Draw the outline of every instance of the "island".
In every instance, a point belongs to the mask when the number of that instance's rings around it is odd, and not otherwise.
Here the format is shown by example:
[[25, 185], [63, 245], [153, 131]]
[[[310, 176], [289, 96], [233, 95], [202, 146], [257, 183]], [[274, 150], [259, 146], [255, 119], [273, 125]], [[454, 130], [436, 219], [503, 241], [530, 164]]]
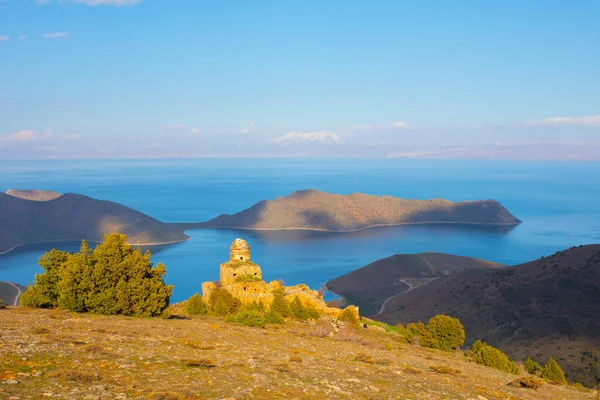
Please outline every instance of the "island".
[[495, 200], [485, 200], [454, 202], [442, 199], [410, 200], [389, 196], [378, 196], [356, 193], [345, 195], [336, 194], [310, 189], [293, 192], [287, 196], [271, 200], [264, 200], [234, 215], [224, 214], [206, 222], [192, 225], [199, 228], [227, 228], [261, 230], [303, 229], [329, 231], [354, 231], [373, 227], [412, 224], [448, 224], [518, 225], [521, 221]]
[[117, 232], [127, 235], [129, 243], [136, 245], [153, 245], [180, 242], [189, 238], [180, 228], [160, 221], [140, 212], [115, 202], [99, 200], [83, 195], [70, 193], [62, 194], [46, 191], [36, 191], [8, 190], [6, 194], [0, 192], [0, 254], [5, 253], [20, 245], [31, 243], [66, 241], [80, 241], [84, 239], [91, 242], [101, 242], [105, 234]]

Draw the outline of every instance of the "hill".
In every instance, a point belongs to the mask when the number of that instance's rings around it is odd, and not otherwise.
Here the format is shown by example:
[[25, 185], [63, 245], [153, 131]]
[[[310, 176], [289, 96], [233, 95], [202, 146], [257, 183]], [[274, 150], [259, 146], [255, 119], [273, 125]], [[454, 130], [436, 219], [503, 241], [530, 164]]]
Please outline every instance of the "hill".
[[374, 315], [380, 310], [382, 303], [391, 297], [431, 282], [447, 275], [460, 274], [468, 270], [477, 269], [487, 270], [503, 268], [507, 266], [475, 258], [439, 253], [428, 252], [417, 254], [397, 254], [374, 262], [364, 267], [329, 281], [325, 285], [327, 289], [345, 298], [348, 303], [358, 305], [363, 315]]
[[291, 323], [259, 329], [228, 323], [216, 317], [175, 318], [170, 320], [70, 313], [65, 311], [11, 307], [0, 311], [2, 326], [0, 343], [0, 398], [56, 398], [169, 399], [379, 399], [469, 399], [490, 400], [511, 399], [536, 400], [567, 399], [594, 400], [596, 392], [547, 384], [536, 390], [507, 386], [516, 376], [470, 362], [460, 353], [448, 353], [405, 344], [380, 330], [354, 331], [329, 337], [328, 324]]
[[198, 224], [197, 227], [219, 228], [262, 229], [267, 230], [290, 229], [308, 229], [332, 231], [352, 231], [377, 226], [426, 223], [488, 224], [493, 225], [515, 225], [521, 222], [499, 203], [492, 200], [456, 202], [441, 199], [421, 200], [407, 200], [389, 196], [375, 196], [358, 193], [342, 195], [310, 189], [292, 192], [289, 196], [280, 197], [275, 200], [264, 200], [247, 209], [232, 215], [223, 214], [207, 222]]
[[18, 196], [0, 193], [0, 253], [7, 252], [19, 245], [35, 242], [79, 240], [83, 239], [93, 242], [100, 242], [104, 234], [117, 232], [126, 234], [131, 244], [145, 245], [178, 242], [188, 238], [181, 229], [157, 220], [142, 213], [114, 202], [98, 200], [83, 195], [68, 193], [54, 198], [46, 192], [18, 192], [10, 191]]
[[24, 292], [27, 288], [12, 282], [0, 281], [0, 298], [4, 304], [9, 305], [18, 305], [18, 299], [23, 291]]
[[551, 356], [556, 357], [570, 379], [589, 385], [600, 384], [600, 279], [600, 245], [588, 245], [573, 248], [523, 264], [498, 270], [475, 269], [437, 279], [392, 298], [377, 319], [391, 323], [425, 320], [439, 313], [450, 315], [459, 318], [467, 332], [467, 343], [477, 339], [482, 339], [506, 352], [516, 360], [530, 355], [538, 361], [544, 361]]

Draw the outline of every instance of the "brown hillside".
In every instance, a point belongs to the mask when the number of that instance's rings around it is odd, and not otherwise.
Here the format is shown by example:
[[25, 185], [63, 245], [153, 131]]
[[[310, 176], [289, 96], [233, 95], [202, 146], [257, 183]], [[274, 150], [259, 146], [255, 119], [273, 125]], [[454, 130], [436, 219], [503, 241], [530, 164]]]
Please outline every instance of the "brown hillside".
[[375, 226], [423, 223], [458, 223], [471, 224], [514, 225], [521, 222], [499, 203], [492, 200], [456, 202], [441, 199], [421, 200], [407, 200], [389, 196], [374, 196], [358, 193], [347, 195], [334, 194], [310, 189], [292, 193], [288, 196], [262, 201], [251, 207], [233, 215], [224, 214], [197, 226], [215, 228], [272, 229], [309, 229], [333, 231], [346, 231], [357, 230]]
[[497, 269], [507, 267], [501, 264], [475, 258], [429, 252], [417, 254], [399, 254], [376, 261], [364, 267], [329, 281], [326, 284], [327, 289], [345, 298], [348, 303], [358, 305], [363, 315], [372, 315], [378, 312], [382, 303], [389, 298], [422, 285], [449, 274], [457, 274], [474, 269]]
[[10, 189], [5, 192], [12, 196], [21, 198], [27, 200], [42, 201], [46, 201], [53, 200], [61, 196], [61, 194], [53, 191], [37, 190], [28, 190]]
[[573, 248], [527, 263], [498, 271], [474, 270], [436, 280], [394, 298], [387, 303], [384, 312], [377, 318], [390, 323], [426, 320], [438, 313], [448, 314], [460, 319], [467, 332], [467, 342], [482, 339], [507, 352], [510, 356], [520, 359], [529, 355], [535, 359], [544, 362], [551, 356], [555, 357], [566, 371], [570, 380], [592, 385], [600, 383], [600, 262], [600, 245], [588, 245]]
[[329, 322], [321, 321], [315, 325], [295, 323], [261, 329], [232, 324], [213, 317], [168, 320], [79, 314], [56, 310], [37, 310], [19, 307], [0, 310], [1, 327], [0, 343], [0, 398], [137, 399], [343, 399], [457, 399], [501, 400], [508, 399], [537, 400], [565, 399], [595, 400], [596, 392], [546, 384], [536, 390], [507, 386], [516, 376], [470, 362], [461, 353], [451, 354], [401, 343], [397, 336], [370, 329], [366, 331], [349, 331], [340, 336], [327, 337]]
[[116, 232], [126, 234], [130, 243], [137, 244], [155, 244], [181, 241], [188, 238], [180, 229], [157, 220], [142, 213], [114, 202], [97, 200], [83, 195], [68, 193], [57, 198], [45, 201], [28, 200], [0, 192], [0, 253], [8, 251], [18, 245], [34, 242], [75, 240], [79, 241], [83, 239], [95, 242], [100, 242], [105, 234]]

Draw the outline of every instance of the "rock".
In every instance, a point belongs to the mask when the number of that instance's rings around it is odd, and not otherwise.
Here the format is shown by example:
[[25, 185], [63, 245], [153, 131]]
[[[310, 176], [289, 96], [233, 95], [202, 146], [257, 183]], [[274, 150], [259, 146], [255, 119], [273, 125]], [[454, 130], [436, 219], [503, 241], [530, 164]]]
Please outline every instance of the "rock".
[[18, 380], [14, 379], [8, 379], [4, 381], [7, 384], [16, 384], [21, 383]]

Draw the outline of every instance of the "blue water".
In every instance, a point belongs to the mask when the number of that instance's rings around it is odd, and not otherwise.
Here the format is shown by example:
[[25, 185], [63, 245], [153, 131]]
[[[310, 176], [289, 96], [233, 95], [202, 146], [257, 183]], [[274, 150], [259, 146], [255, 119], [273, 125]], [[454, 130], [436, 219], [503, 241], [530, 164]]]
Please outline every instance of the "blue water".
[[[167, 269], [166, 281], [175, 285], [172, 301], [179, 301], [200, 290], [202, 281], [218, 279], [218, 265], [228, 259], [229, 244], [238, 236], [249, 241], [252, 251], [252, 260], [261, 265], [265, 280], [282, 279], [288, 284], [306, 283], [315, 289], [330, 279], [392, 254], [432, 251], [472, 256], [508, 264], [517, 264], [579, 244], [600, 243], [600, 184], [600, 163], [580, 162], [542, 162], [429, 160], [205, 159], [180, 160], [120, 160], [0, 161], [0, 190], [33, 188], [85, 194], [91, 197], [119, 202], [166, 222], [192, 222], [203, 221], [223, 213], [237, 212], [263, 199], [273, 199], [299, 189], [313, 188], [343, 194], [357, 192], [417, 199], [442, 198], [453, 200], [497, 199], [524, 223], [507, 232], [493, 228], [457, 226], [429, 226], [423, 225], [379, 228], [344, 234], [316, 232], [274, 232], [258, 233], [228, 230], [188, 230], [191, 239], [183, 243], [153, 249], [153, 261], [164, 263]], [[32, 282], [35, 274], [41, 272], [36, 259], [53, 246], [70, 251], [79, 249], [77, 243], [54, 243], [25, 246], [0, 257], [0, 280], [9, 280], [24, 284]]]

